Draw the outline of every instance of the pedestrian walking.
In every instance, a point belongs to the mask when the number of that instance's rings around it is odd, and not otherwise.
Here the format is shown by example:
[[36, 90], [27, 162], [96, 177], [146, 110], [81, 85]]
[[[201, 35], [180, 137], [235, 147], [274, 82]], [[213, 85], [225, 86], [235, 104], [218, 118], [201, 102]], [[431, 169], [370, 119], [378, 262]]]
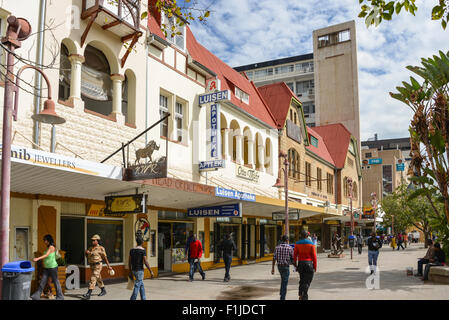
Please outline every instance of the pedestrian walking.
[[223, 259], [225, 266], [225, 272], [224, 281], [226, 282], [230, 281], [230, 270], [232, 261], [233, 251], [236, 251], [237, 249], [235, 242], [232, 240], [231, 235], [230, 233], [227, 233], [225, 237], [220, 243], [218, 247], [220, 253], [222, 253]]
[[316, 272], [317, 264], [317, 257], [315, 247], [311, 241], [307, 239], [307, 231], [302, 230], [300, 236], [300, 240], [295, 244], [293, 261], [294, 265], [298, 272], [300, 276], [299, 289], [299, 300], [308, 300], [308, 290], [310, 286], [313, 279], [314, 272]]
[[362, 234], [358, 234], [357, 237], [357, 241], [358, 253], [361, 254], [362, 254], [363, 240], [362, 236], [360, 235]]
[[106, 292], [104, 284], [102, 280], [101, 273], [103, 265], [103, 260], [105, 261], [108, 267], [109, 272], [113, 272], [112, 268], [110, 265], [107, 257], [105, 248], [98, 243], [101, 239], [99, 235], [95, 233], [95, 235], [91, 237], [92, 242], [92, 246], [88, 248], [85, 253], [89, 263], [91, 271], [91, 278], [89, 283], [88, 292], [83, 295], [83, 299], [88, 300], [90, 299], [92, 292], [97, 283], [101, 290], [98, 296], [102, 296], [106, 295]]
[[[140, 294], [141, 300], [146, 300], [145, 291], [143, 280], [144, 276], [144, 264], [150, 272], [151, 277], [155, 277], [146, 258], [146, 250], [142, 247], [143, 241], [143, 237], [137, 237], [136, 239], [137, 247], [130, 249], [129, 262], [129, 278], [134, 281], [134, 288], [130, 300], [136, 300], [139, 292]], [[133, 278], [134, 275], [135, 281]]]
[[43, 240], [47, 248], [47, 249], [43, 255], [37, 258], [33, 258], [33, 261], [36, 262], [43, 259], [43, 268], [44, 266], [42, 277], [37, 291], [30, 296], [34, 300], [40, 300], [41, 295], [44, 288], [47, 284], [49, 278], [51, 278], [56, 290], [56, 300], [64, 300], [64, 298], [59, 280], [58, 279], [58, 264], [56, 260], [56, 249], [53, 237], [48, 234], [44, 236]]
[[190, 263], [190, 253], [189, 255], [190, 249], [190, 244], [193, 240], [193, 231], [190, 231], [189, 234], [189, 236], [186, 242], [185, 251], [185, 256], [187, 257], [188, 261], [189, 265]]
[[394, 251], [396, 247], [396, 239], [394, 235], [392, 235], [391, 238], [391, 244], [390, 244], [393, 250]]
[[404, 232], [403, 235], [403, 242], [405, 246], [406, 249], [407, 247], [408, 241], [408, 237], [407, 233]]
[[375, 272], [377, 268], [377, 263], [379, 252], [379, 250], [382, 246], [382, 242], [377, 238], [375, 233], [373, 231], [370, 238], [368, 238], [368, 260], [370, 268], [371, 274], [375, 273]]
[[419, 259], [417, 264], [417, 268], [418, 270], [416, 275], [414, 276], [423, 276], [423, 265], [429, 263], [431, 258], [434, 256], [434, 249], [433, 242], [431, 239], [427, 239], [426, 241], [428, 246], [428, 249], [425, 256], [424, 257]]
[[398, 233], [397, 236], [397, 250], [399, 251], [401, 247], [404, 251], [405, 249], [403, 245], [403, 238], [401, 233]]
[[280, 300], [285, 300], [287, 291], [287, 287], [290, 273], [290, 265], [293, 261], [293, 248], [289, 244], [289, 240], [287, 235], [283, 235], [281, 238], [281, 242], [275, 249], [272, 264], [272, 268], [271, 273], [274, 274], [275, 263], [277, 263], [279, 273], [281, 277]]
[[189, 276], [189, 281], [193, 281], [194, 279], [194, 274], [198, 268], [198, 270], [202, 277], [202, 280], [205, 280], [205, 274], [201, 266], [200, 259], [202, 255], [203, 250], [201, 242], [197, 239], [196, 234], [193, 234], [193, 237], [191, 242], [189, 246], [190, 269]]

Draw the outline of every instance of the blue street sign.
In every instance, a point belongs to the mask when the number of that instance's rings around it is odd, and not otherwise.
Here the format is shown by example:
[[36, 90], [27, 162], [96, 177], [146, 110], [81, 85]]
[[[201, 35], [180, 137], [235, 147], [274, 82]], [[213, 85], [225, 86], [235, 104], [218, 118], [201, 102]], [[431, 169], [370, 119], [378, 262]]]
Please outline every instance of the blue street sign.
[[242, 207], [240, 202], [236, 204], [231, 204], [218, 206], [206, 207], [196, 208], [192, 208], [188, 209], [188, 217], [242, 217]]
[[200, 161], [199, 166], [199, 171], [206, 170], [221, 168], [225, 168], [225, 160], [213, 160], [209, 161]]
[[242, 192], [234, 190], [226, 189], [220, 187], [216, 187], [215, 194], [215, 196], [240, 200], [242, 200], [254, 202], [256, 201], [256, 195], [254, 194]]
[[213, 103], [219, 101], [229, 100], [231, 99], [231, 95], [230, 90], [222, 90], [224, 91], [213, 92], [215, 93], [210, 93], [202, 95], [199, 95], [199, 105], [200, 105], [208, 103]]
[[218, 104], [214, 104], [212, 105], [211, 106], [210, 112], [211, 120], [211, 127], [210, 131], [211, 137], [210, 136], [211, 146], [211, 158], [218, 158], [221, 154], [221, 142], [219, 134], [220, 126], [220, 105]]
[[405, 164], [403, 163], [399, 164], [396, 164], [396, 171], [404, 171], [405, 169]]
[[382, 158], [371, 158], [373, 159], [368, 159], [370, 165], [373, 164], [382, 164]]

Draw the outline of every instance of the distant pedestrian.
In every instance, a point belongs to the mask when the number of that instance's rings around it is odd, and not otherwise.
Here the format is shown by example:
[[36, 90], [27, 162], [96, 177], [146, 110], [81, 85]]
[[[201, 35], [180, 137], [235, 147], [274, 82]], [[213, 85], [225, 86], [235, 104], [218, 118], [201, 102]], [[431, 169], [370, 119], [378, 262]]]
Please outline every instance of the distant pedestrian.
[[375, 273], [375, 272], [377, 268], [377, 263], [379, 252], [379, 250], [382, 246], [382, 242], [377, 238], [375, 233], [373, 231], [370, 238], [368, 238], [368, 260], [370, 268], [371, 274]]
[[403, 245], [403, 238], [401, 233], [398, 233], [397, 236], [397, 250], [399, 251], [401, 247], [404, 251], [405, 249]]
[[193, 281], [194, 279], [194, 274], [198, 268], [198, 270], [202, 277], [202, 280], [205, 280], [205, 274], [201, 266], [200, 259], [202, 256], [203, 250], [201, 242], [197, 239], [196, 234], [193, 234], [193, 237], [191, 242], [190, 243], [189, 248], [190, 268], [189, 277], [189, 281]]
[[405, 248], [407, 248], [408, 238], [408, 236], [404, 231], [403, 236], [403, 242], [405, 246]]
[[317, 247], [317, 243], [318, 239], [315, 233], [314, 233], [312, 237], [312, 241], [315, 246]]
[[362, 236], [360, 235], [362, 234], [358, 234], [357, 237], [357, 241], [358, 253], [361, 254], [362, 254], [363, 240]]
[[133, 275], [135, 279], [134, 282], [134, 288], [130, 300], [136, 300], [139, 292], [140, 294], [141, 300], [146, 300], [145, 291], [143, 280], [144, 276], [144, 264], [150, 272], [151, 277], [155, 277], [146, 258], [146, 250], [142, 247], [143, 241], [143, 237], [137, 237], [136, 239], [137, 247], [130, 250], [129, 261], [129, 278], [133, 280]]
[[91, 238], [92, 242], [92, 246], [88, 248], [85, 253], [89, 263], [91, 271], [91, 278], [89, 283], [88, 292], [83, 295], [83, 299], [90, 299], [91, 294], [97, 283], [101, 290], [100, 294], [97, 296], [102, 296], [106, 295], [106, 291], [101, 275], [102, 268], [103, 266], [102, 261], [104, 260], [107, 265], [109, 270], [112, 270], [107, 257], [105, 248], [98, 243], [101, 239], [99, 235], [96, 234]]
[[225, 237], [220, 243], [218, 247], [220, 253], [222, 253], [223, 259], [225, 266], [225, 272], [224, 281], [227, 282], [230, 280], [230, 271], [232, 260], [233, 254], [237, 249], [235, 242], [232, 240], [231, 235], [230, 233], [227, 233]]
[[409, 246], [413, 241], [413, 235], [414, 234], [410, 233], [408, 235], [408, 240]]
[[393, 250], [395, 250], [396, 246], [396, 239], [394, 235], [392, 235], [391, 238], [391, 244], [390, 244]]
[[64, 300], [64, 298], [59, 280], [58, 279], [58, 264], [56, 260], [56, 249], [53, 237], [48, 234], [44, 236], [43, 240], [47, 248], [44, 255], [33, 259], [34, 263], [40, 260], [43, 260], [43, 273], [38, 290], [30, 297], [34, 300], [40, 300], [41, 294], [48, 281], [48, 278], [51, 278], [55, 286], [56, 292], [56, 300]]
[[272, 264], [272, 269], [271, 273], [274, 274], [274, 269], [275, 263], [277, 263], [279, 274], [280, 272], [281, 279], [280, 296], [280, 300], [285, 300], [287, 291], [287, 287], [289, 278], [290, 271], [289, 267], [293, 260], [293, 248], [289, 245], [288, 240], [288, 235], [282, 235], [281, 242], [275, 249]]
[[308, 300], [308, 290], [312, 281], [314, 273], [317, 268], [317, 257], [315, 247], [311, 241], [307, 239], [307, 232], [304, 230], [302, 230], [300, 236], [300, 240], [295, 244], [293, 261], [294, 265], [298, 272], [300, 276], [299, 289], [299, 300]]
[[428, 246], [428, 249], [425, 256], [422, 258], [418, 260], [417, 267], [418, 270], [416, 275], [414, 276], [423, 276], [423, 266], [424, 264], [428, 264], [434, 255], [434, 250], [433, 242], [431, 239], [427, 239], [426, 241]]

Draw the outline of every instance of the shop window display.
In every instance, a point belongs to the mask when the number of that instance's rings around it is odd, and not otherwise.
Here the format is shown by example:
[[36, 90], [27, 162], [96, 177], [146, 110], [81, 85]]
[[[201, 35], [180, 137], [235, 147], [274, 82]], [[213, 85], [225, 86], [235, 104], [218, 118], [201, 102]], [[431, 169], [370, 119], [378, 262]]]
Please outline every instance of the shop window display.
[[264, 233], [265, 237], [264, 250], [264, 254], [269, 254], [274, 253], [274, 251], [276, 244], [276, 226], [270, 226], [266, 225], [265, 228]]

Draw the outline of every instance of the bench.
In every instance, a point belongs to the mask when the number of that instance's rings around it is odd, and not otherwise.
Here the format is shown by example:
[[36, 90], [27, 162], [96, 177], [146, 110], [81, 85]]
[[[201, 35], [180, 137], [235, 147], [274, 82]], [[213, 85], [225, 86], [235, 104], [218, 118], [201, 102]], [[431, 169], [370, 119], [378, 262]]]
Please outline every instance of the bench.
[[430, 268], [429, 275], [429, 280], [430, 280], [437, 283], [449, 284], [449, 267], [447, 266], [433, 266]]

